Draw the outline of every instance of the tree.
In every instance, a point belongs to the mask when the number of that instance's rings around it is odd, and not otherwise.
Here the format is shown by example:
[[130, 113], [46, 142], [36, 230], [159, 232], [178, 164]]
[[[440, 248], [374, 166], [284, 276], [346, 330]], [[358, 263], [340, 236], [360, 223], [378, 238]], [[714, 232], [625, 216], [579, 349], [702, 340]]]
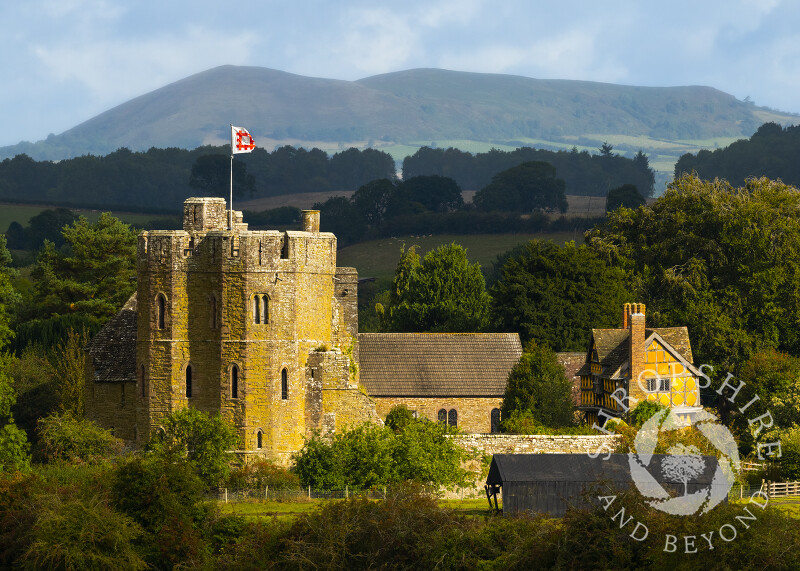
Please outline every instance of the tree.
[[496, 174], [489, 185], [478, 191], [472, 201], [478, 209], [486, 211], [496, 210], [529, 213], [535, 211], [558, 211], [564, 213], [567, 209], [564, 180], [556, 177], [556, 170], [551, 164], [538, 161], [529, 161]]
[[89, 343], [89, 337], [85, 329], [79, 334], [70, 328], [66, 337], [56, 347], [52, 355], [53, 366], [56, 379], [59, 387], [60, 405], [62, 412], [78, 419], [83, 418], [84, 412], [85, 370], [85, 360], [84, 347]]
[[74, 224], [63, 229], [63, 234], [67, 244], [67, 252], [56, 250], [52, 242], [46, 241], [33, 271], [35, 315], [46, 319], [80, 313], [93, 322], [102, 322], [113, 316], [135, 290], [137, 237], [130, 227], [108, 213], [102, 213], [97, 222], [91, 224], [82, 216]]
[[800, 208], [800, 193], [793, 187], [766, 179], [750, 179], [745, 187], [736, 189], [724, 181], [704, 181], [689, 175], [677, 178], [654, 204], [633, 210], [620, 209], [609, 214], [606, 222], [587, 233], [587, 240], [593, 250], [608, 263], [628, 270], [632, 275], [637, 297], [648, 304], [648, 321], [654, 326], [687, 325], [689, 329], [695, 362], [714, 365], [720, 371], [737, 372], [759, 348], [772, 347], [796, 356], [800, 353], [800, 219], [796, 214]]
[[228, 475], [232, 458], [230, 453], [239, 440], [234, 428], [221, 417], [219, 413], [211, 415], [193, 408], [186, 408], [174, 412], [162, 419], [163, 432], [155, 433], [146, 445], [147, 450], [169, 461], [183, 460], [194, 468], [207, 487], [218, 486]]
[[639, 192], [636, 186], [631, 184], [625, 184], [620, 187], [609, 190], [606, 200], [606, 211], [613, 211], [620, 207], [631, 208], [635, 208], [646, 203], [645, 199]]
[[366, 225], [359, 211], [348, 198], [341, 196], [329, 197], [324, 203], [314, 203], [314, 209], [320, 210], [320, 223], [322, 231], [333, 232], [336, 236], [340, 247], [360, 241], [366, 230]]
[[457, 210], [464, 206], [461, 188], [452, 178], [436, 175], [418, 176], [406, 179], [399, 185], [397, 192], [410, 202], [420, 203], [426, 210], [436, 212], [445, 212]]
[[500, 278], [490, 289], [497, 330], [517, 331], [525, 343], [534, 340], [560, 351], [584, 351], [588, 332], [587, 327], [615, 327], [619, 325], [620, 307], [631, 297], [625, 285], [628, 280], [624, 271], [606, 263], [586, 245], [577, 246], [571, 241], [562, 247], [548, 241], [534, 240], [529, 242], [514, 255], [507, 258], [500, 271]]
[[353, 195], [351, 199], [354, 205], [361, 215], [366, 223], [370, 225], [378, 224], [384, 220], [390, 199], [397, 189], [395, 182], [385, 178], [371, 181], [359, 187]]
[[447, 332], [480, 331], [488, 325], [490, 306], [490, 299], [485, 289], [485, 282], [478, 263], [470, 264], [463, 246], [452, 243], [427, 253], [421, 263], [414, 246], [402, 253], [396, 271], [388, 310], [380, 307], [389, 328], [394, 331], [430, 331]]
[[519, 362], [512, 369], [509, 375], [501, 407], [502, 426], [507, 427], [505, 421], [517, 415], [530, 413], [537, 422], [548, 427], [561, 427], [573, 424], [573, 411], [572, 382], [566, 378], [564, 368], [558, 361], [556, 354], [548, 347], [532, 341], [527, 344]]
[[205, 154], [198, 157], [192, 167], [189, 182], [189, 186], [212, 196], [225, 197], [229, 196], [231, 181], [231, 167], [233, 171], [233, 190], [234, 196], [242, 197], [246, 193], [252, 197], [255, 190], [255, 177], [247, 172], [246, 164], [238, 160], [233, 160], [232, 166], [230, 156], [216, 154]]

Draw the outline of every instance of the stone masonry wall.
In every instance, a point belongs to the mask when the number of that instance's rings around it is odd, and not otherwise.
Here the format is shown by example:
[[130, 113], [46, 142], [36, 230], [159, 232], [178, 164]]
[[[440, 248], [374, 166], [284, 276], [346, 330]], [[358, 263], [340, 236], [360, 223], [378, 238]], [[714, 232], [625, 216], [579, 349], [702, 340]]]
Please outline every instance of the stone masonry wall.
[[500, 409], [502, 398], [492, 397], [373, 397], [376, 404], [376, 410], [381, 419], [385, 419], [390, 410], [397, 405], [404, 405], [412, 411], [416, 411], [419, 417], [423, 417], [435, 422], [438, 418], [438, 411], [442, 409], [449, 411], [455, 409], [458, 415], [457, 427], [465, 433], [491, 433], [491, 409]]
[[489, 455], [498, 454], [527, 454], [560, 453], [579, 454], [600, 453], [604, 455], [614, 449], [619, 441], [620, 437], [616, 435], [527, 435], [499, 434], [462, 434], [454, 437], [460, 445], [467, 449]]

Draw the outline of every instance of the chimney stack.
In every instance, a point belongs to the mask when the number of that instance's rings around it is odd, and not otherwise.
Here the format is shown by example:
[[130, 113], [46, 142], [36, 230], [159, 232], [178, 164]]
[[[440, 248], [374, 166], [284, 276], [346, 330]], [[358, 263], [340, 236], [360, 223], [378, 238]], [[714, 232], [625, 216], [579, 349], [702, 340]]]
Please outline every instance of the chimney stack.
[[646, 369], [646, 351], [644, 346], [645, 338], [645, 304], [640, 303], [624, 304], [630, 307], [630, 313], [628, 314], [627, 323], [629, 331], [630, 378], [629, 389], [629, 396], [634, 398], [638, 401], [644, 400], [646, 397], [644, 390], [646, 381], [643, 377], [640, 384], [640, 377]]
[[302, 230], [305, 232], [318, 233], [320, 226], [320, 210], [302, 210]]

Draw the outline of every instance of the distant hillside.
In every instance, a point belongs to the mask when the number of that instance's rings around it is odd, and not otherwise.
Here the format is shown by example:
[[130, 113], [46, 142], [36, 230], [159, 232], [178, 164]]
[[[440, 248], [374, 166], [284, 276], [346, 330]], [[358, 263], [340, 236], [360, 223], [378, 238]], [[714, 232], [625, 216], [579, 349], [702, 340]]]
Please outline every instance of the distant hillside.
[[524, 145], [595, 150], [604, 140], [612, 143], [618, 152], [645, 150], [656, 169], [670, 173], [675, 160], [683, 153], [726, 144], [752, 134], [764, 122], [773, 121], [784, 125], [797, 122], [799, 117], [756, 107], [710, 87], [637, 87], [578, 81], [532, 79], [518, 76], [418, 69], [370, 77], [355, 82], [306, 77], [264, 68], [223, 66], [200, 73], [136, 98], [47, 140], [0, 148], [0, 159], [25, 153], [38, 160], [55, 160], [88, 154], [104, 155], [120, 147], [138, 150], [175, 147], [192, 148], [206, 144], [223, 144], [228, 140], [228, 123], [247, 126], [260, 145], [270, 149], [277, 145], [315, 146], [329, 151], [352, 146], [376, 146], [400, 159], [422, 145], [454, 146], [471, 152]]

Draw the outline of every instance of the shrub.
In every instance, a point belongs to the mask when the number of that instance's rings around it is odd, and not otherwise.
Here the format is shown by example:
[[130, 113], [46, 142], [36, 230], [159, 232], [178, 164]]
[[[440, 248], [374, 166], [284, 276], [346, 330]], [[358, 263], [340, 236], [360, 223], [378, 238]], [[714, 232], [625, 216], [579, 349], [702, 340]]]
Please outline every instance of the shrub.
[[296, 474], [285, 468], [281, 467], [266, 459], [259, 459], [239, 466], [230, 473], [226, 483], [228, 487], [236, 489], [263, 489], [268, 487], [273, 490], [283, 490], [298, 489], [300, 485], [300, 479]]
[[122, 441], [114, 437], [109, 430], [104, 429], [90, 420], [76, 418], [69, 414], [61, 414], [53, 413], [39, 421], [37, 425], [38, 439], [37, 453], [43, 461], [64, 461], [72, 463], [96, 463], [120, 452], [122, 448]]
[[630, 413], [630, 423], [635, 426], [639, 427], [641, 426], [654, 415], [658, 412], [666, 408], [668, 408], [658, 402], [644, 400], [646, 401], [639, 402], [636, 406]]

